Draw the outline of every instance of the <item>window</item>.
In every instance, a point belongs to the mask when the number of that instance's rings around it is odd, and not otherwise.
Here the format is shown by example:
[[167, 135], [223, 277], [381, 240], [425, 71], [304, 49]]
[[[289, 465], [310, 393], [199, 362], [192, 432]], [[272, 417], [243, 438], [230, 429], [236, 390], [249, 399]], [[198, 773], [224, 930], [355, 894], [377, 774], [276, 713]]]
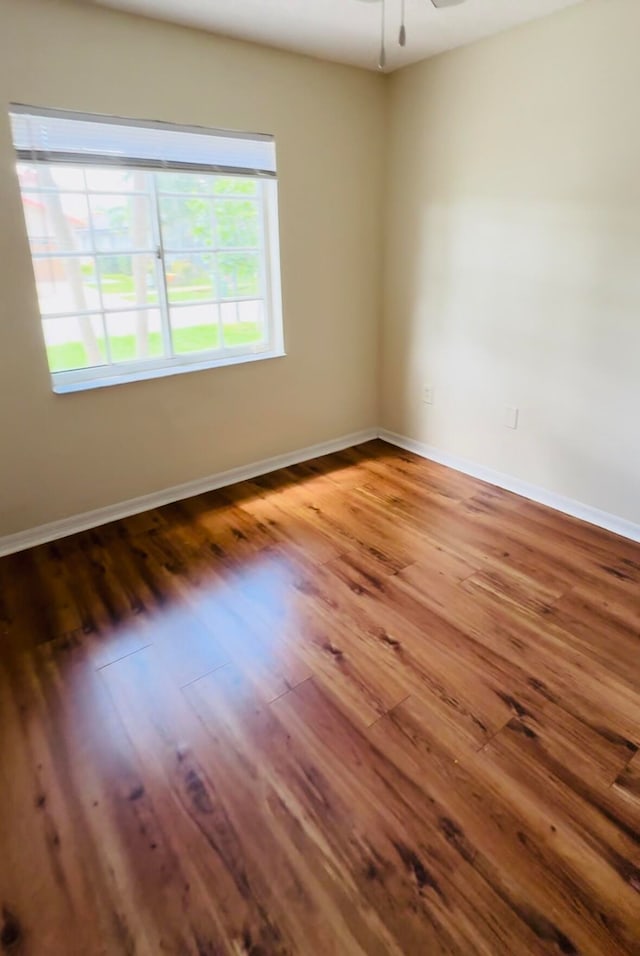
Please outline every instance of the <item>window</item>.
[[11, 117], [19, 180], [54, 391], [71, 391], [283, 354], [274, 140], [270, 136], [233, 133], [13, 106]]

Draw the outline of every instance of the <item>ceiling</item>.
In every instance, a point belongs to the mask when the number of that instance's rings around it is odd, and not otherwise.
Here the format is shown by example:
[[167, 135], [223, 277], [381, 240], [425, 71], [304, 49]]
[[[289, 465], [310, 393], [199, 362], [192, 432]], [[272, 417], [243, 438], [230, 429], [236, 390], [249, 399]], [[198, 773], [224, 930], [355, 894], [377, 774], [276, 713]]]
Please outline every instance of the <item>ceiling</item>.
[[[199, 28], [220, 34], [372, 69], [377, 69], [382, 0], [223, 0], [89, 0], [98, 4]], [[403, 51], [397, 44], [401, 0], [386, 0], [388, 56], [386, 70], [390, 72], [400, 67], [576, 4], [582, 0], [468, 0], [460, 6], [436, 10], [429, 0], [406, 0], [407, 46]]]

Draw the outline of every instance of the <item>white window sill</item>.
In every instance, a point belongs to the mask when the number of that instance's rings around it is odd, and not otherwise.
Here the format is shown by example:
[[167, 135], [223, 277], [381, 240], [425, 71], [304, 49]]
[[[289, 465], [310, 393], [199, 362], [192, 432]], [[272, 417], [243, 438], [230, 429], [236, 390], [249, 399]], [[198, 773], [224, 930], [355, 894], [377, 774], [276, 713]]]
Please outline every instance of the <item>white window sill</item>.
[[52, 375], [52, 391], [57, 394], [64, 394], [171, 376], [192, 372], [196, 372], [220, 367], [247, 363], [269, 359], [285, 357], [286, 353], [282, 348], [263, 352], [205, 359], [201, 361], [189, 361], [153, 368], [139, 368], [135, 370], [124, 370], [119, 374], [112, 374], [102, 377], [97, 376], [89, 378], [63, 381], [61, 377], [67, 374]]

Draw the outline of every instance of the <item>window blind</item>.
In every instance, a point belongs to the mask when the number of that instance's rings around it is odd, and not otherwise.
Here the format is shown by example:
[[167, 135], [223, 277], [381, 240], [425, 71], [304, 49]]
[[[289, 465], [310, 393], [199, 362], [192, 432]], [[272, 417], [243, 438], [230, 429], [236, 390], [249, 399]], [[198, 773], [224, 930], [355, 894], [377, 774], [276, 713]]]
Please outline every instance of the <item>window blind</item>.
[[14, 144], [19, 160], [53, 163], [93, 165], [122, 165], [152, 169], [179, 169], [185, 171], [229, 174], [276, 178], [275, 138], [266, 134], [253, 134], [195, 127], [181, 127], [160, 122], [142, 121], [56, 110], [44, 110], [26, 106], [11, 105], [10, 112]]

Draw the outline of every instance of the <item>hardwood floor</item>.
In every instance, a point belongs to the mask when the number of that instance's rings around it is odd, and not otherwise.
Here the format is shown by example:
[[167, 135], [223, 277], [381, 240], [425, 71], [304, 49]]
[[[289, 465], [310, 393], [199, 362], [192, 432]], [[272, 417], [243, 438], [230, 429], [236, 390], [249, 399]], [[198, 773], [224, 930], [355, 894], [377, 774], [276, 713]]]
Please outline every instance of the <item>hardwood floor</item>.
[[376, 441], [0, 560], [0, 952], [25, 956], [191, 956], [378, 956], [640, 954], [640, 546]]

